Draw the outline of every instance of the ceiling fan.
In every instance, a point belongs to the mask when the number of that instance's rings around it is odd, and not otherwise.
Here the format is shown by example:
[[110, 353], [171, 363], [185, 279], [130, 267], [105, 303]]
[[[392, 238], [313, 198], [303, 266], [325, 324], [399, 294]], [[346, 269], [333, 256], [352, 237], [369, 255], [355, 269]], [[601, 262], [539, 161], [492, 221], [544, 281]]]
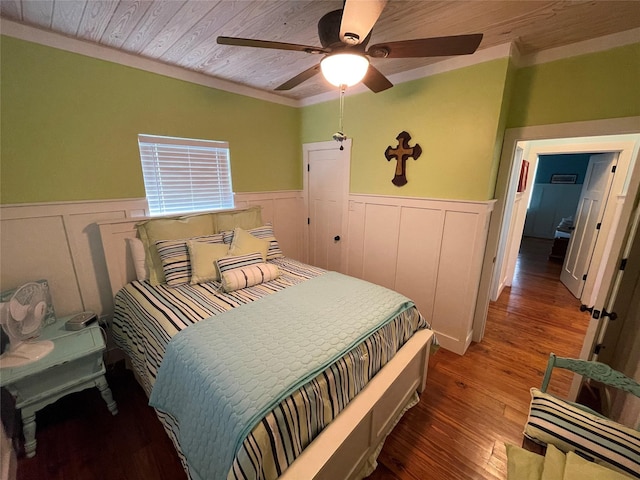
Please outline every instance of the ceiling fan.
[[320, 70], [328, 81], [337, 86], [351, 86], [361, 81], [373, 92], [380, 92], [394, 86], [378, 69], [370, 65], [368, 57], [379, 58], [408, 58], [462, 55], [474, 53], [482, 40], [483, 34], [474, 34], [427, 38], [381, 43], [367, 47], [373, 28], [388, 0], [345, 0], [343, 9], [327, 13], [318, 21], [318, 35], [322, 47], [261, 40], [221, 36], [217, 37], [217, 44], [297, 51], [313, 54], [326, 54], [321, 62], [295, 76], [274, 89], [279, 91], [292, 89], [317, 74]]

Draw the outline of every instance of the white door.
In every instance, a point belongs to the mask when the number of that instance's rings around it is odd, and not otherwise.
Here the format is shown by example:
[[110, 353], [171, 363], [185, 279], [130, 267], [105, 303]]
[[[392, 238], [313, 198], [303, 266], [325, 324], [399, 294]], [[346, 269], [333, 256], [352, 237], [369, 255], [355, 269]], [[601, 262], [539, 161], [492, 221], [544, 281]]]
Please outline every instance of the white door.
[[[504, 288], [510, 285], [508, 277], [509, 264], [511, 263], [511, 256], [516, 242], [518, 247], [515, 251], [516, 257], [519, 248], [522, 232], [517, 230], [515, 226], [520, 210], [522, 194], [517, 192], [524, 151], [523, 147], [517, 144], [511, 172], [503, 217], [503, 228], [500, 234], [498, 249], [494, 266], [490, 296], [490, 301], [497, 301]], [[530, 168], [527, 185], [533, 184], [533, 172], [535, 172], [535, 163]]]
[[580, 299], [583, 291], [600, 225], [605, 210], [605, 206], [614, 175], [613, 167], [617, 161], [618, 153], [604, 153], [591, 156], [587, 170], [580, 199], [574, 219], [574, 229], [571, 236], [561, 274], [561, 281], [576, 298]]
[[[626, 261], [630, 263], [629, 273], [632, 277], [631, 282], [638, 278], [638, 273], [633, 271], [639, 269], [634, 263], [637, 259], [634, 249], [638, 251], [638, 246], [634, 243], [636, 235], [640, 234], [640, 205], [637, 205], [627, 225], [622, 224], [618, 232], [623, 237], [627, 237], [618, 255], [614, 254], [612, 256], [616, 261], [620, 261], [616, 269], [598, 290], [595, 300], [591, 308], [592, 319], [587, 330], [579, 358], [586, 360], [599, 360], [601, 346], [608, 346], [610, 354], [615, 345], [611, 341], [611, 336], [606, 339], [611, 318], [609, 314], [613, 311], [617, 316], [616, 308], [621, 306], [617, 304], [619, 294], [621, 303], [629, 303], [638, 301], [630, 299], [629, 283], [623, 287], [623, 278], [627, 272]], [[581, 375], [574, 375], [569, 395], [570, 399], [575, 400], [578, 395], [583, 379]], [[620, 332], [620, 326], [616, 325], [613, 330], [612, 335]], [[601, 360], [608, 364], [607, 360], [611, 361], [611, 356], [606, 356]], [[640, 175], [636, 175], [635, 187], [636, 191]], [[621, 309], [620, 314], [625, 315], [630, 309]], [[616, 320], [614, 324], [624, 322], [624, 318]]]
[[349, 182], [351, 141], [347, 140], [342, 143], [343, 151], [337, 142], [321, 142], [304, 145], [305, 191], [306, 189], [308, 224], [308, 263], [329, 270], [344, 272], [343, 256], [347, 247], [343, 248], [346, 231], [347, 209]]

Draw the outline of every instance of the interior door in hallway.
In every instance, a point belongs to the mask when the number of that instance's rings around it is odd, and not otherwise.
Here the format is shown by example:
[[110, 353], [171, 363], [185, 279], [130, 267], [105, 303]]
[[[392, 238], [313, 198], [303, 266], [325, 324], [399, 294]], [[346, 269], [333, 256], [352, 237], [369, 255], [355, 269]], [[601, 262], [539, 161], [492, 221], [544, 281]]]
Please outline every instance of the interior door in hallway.
[[590, 265], [594, 247], [599, 231], [599, 225], [604, 214], [605, 206], [614, 175], [614, 168], [619, 154], [614, 152], [592, 155], [589, 162], [580, 198], [574, 220], [575, 228], [571, 236], [561, 274], [561, 281], [576, 298], [580, 300]]
[[308, 241], [309, 263], [316, 266], [329, 270], [344, 272], [343, 257], [343, 238], [346, 232], [347, 208], [349, 181], [351, 143], [349, 139], [341, 144], [344, 148], [340, 151], [340, 145], [335, 142], [322, 142], [304, 145], [304, 152], [308, 221]]

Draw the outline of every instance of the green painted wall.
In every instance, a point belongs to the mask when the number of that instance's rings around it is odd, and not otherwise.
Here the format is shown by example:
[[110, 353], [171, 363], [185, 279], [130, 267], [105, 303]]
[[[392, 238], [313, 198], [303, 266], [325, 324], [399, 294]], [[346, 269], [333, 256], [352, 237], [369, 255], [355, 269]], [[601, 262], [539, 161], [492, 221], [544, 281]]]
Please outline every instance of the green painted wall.
[[[359, 193], [474, 200], [486, 200], [492, 198], [508, 102], [508, 83], [511, 79], [509, 60], [504, 58], [397, 85], [387, 91], [376, 94], [366, 93], [345, 97], [344, 133], [353, 140], [351, 170], [351, 192]], [[338, 127], [338, 102], [334, 101], [302, 108], [302, 139], [304, 143], [329, 140]], [[408, 184], [400, 188], [390, 183], [394, 175], [395, 161], [387, 162], [384, 156], [386, 147], [398, 145], [395, 137], [404, 129], [412, 136], [411, 146], [416, 142], [421, 145], [424, 154], [416, 161], [409, 159], [407, 169]]]
[[507, 128], [634, 116], [640, 115], [640, 43], [600, 52], [582, 55], [520, 69], [516, 72], [512, 105], [507, 124]]
[[229, 141], [230, 145], [234, 190], [238, 192], [302, 189], [300, 153], [300, 113], [297, 109], [234, 94], [8, 37], [2, 35], [0, 39], [1, 125], [1, 167], [0, 202], [4, 204], [38, 202], [144, 197], [145, 193], [137, 144], [137, 134], [142, 133]]
[[[338, 127], [338, 91], [335, 100], [298, 109], [266, 102], [3, 36], [0, 40], [0, 106], [1, 204], [14, 203], [144, 197], [136, 135], [143, 133], [230, 141], [234, 189], [239, 192], [302, 189], [301, 143], [329, 140]], [[475, 200], [492, 199], [504, 128], [640, 115], [640, 43], [516, 70], [507, 59], [496, 60], [402, 84], [379, 94], [365, 93], [345, 98], [344, 131], [353, 141], [351, 179], [351, 192], [358, 193]], [[384, 151], [404, 129], [424, 148], [420, 160], [408, 160], [406, 187], [393, 186], [394, 162], [386, 162]]]

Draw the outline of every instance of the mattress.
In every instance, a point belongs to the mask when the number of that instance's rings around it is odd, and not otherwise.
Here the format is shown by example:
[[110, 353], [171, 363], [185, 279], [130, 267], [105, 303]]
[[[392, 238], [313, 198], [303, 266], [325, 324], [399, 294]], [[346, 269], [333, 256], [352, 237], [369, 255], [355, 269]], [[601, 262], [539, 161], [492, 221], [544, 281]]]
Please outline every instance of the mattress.
[[[256, 425], [239, 448], [227, 478], [277, 478], [319, 433], [390, 359], [417, 330], [429, 327], [415, 308], [410, 308], [379, 329], [317, 376], [283, 400]], [[116, 295], [113, 329], [116, 344], [127, 353], [138, 378], [146, 392], [150, 395], [168, 343], [177, 332], [201, 320], [255, 300], [325, 273], [325, 271], [287, 258], [270, 261], [279, 267], [282, 273], [276, 280], [229, 293], [219, 293], [219, 283], [214, 282], [196, 285], [185, 285], [173, 288], [163, 285], [152, 287], [146, 282], [131, 282]], [[163, 412], [159, 412], [159, 417], [173, 440], [187, 472], [191, 474], [188, 463], [182, 454], [177, 437], [179, 426], [177, 420]]]

